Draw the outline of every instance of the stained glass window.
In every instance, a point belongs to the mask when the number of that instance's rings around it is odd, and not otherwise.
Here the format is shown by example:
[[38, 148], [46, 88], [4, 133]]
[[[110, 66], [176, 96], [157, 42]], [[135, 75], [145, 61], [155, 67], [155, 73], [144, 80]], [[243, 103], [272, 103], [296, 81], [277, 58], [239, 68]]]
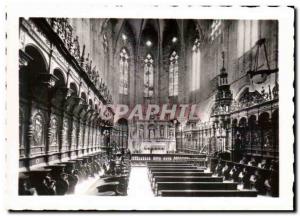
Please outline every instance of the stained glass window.
[[144, 97], [149, 98], [150, 98], [153, 96], [154, 92], [154, 69], [153, 64], [154, 62], [152, 56], [149, 54], [147, 54], [144, 60]]
[[169, 61], [170, 59], [169, 70], [169, 96], [177, 96], [178, 94], [178, 59], [179, 57], [175, 50], [173, 51], [171, 55]]
[[201, 66], [201, 57], [200, 46], [200, 42], [198, 38], [197, 38], [194, 43], [193, 47], [192, 48], [192, 73], [191, 90], [194, 91], [200, 88], [200, 80], [201, 70], [200, 72]]
[[128, 95], [128, 64], [129, 56], [125, 48], [123, 48], [120, 53], [119, 69], [120, 75], [120, 80], [119, 93], [124, 95]]

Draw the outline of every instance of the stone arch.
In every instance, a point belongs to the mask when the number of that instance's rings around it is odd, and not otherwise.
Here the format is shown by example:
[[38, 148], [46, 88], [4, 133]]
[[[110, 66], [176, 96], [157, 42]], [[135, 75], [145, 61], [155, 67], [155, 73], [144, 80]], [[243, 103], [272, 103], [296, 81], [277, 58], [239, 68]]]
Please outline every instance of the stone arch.
[[77, 83], [71, 82], [69, 87], [72, 91], [72, 96], [78, 96], [78, 88], [76, 84]]
[[248, 122], [249, 128], [254, 128], [255, 127], [257, 123], [257, 119], [256, 115], [252, 115], [248, 118]]
[[99, 105], [97, 101], [95, 99], [94, 104], [94, 108], [97, 113], [99, 113]]
[[30, 43], [25, 46], [25, 53], [29, 55], [32, 59], [29, 63], [29, 65], [33, 63], [37, 63], [42, 64], [42, 66], [44, 69], [44, 71], [38, 71], [39, 73], [44, 72], [46, 73], [48, 68], [48, 64], [45, 56], [42, 50], [34, 44], [32, 43]]
[[258, 118], [258, 122], [260, 126], [264, 126], [264, 125], [269, 123], [270, 119], [270, 114], [268, 112], [264, 112], [260, 114]]
[[55, 68], [53, 71], [53, 75], [57, 77], [58, 78], [55, 84], [56, 87], [65, 87], [67, 86], [65, 74], [63, 72], [60, 68]]
[[25, 52], [30, 58], [31, 59], [26, 67], [21, 69], [19, 72], [20, 88], [19, 87], [20, 95], [25, 98], [28, 98], [30, 93], [34, 93], [34, 95], [38, 95], [36, 93], [41, 92], [39, 91], [32, 91], [37, 85], [37, 84], [41, 83], [41, 79], [39, 79], [40, 74], [43, 73], [48, 73], [47, 68], [48, 70], [48, 65], [45, 57], [43, 53], [36, 45], [32, 44], [28, 44], [25, 48]]
[[92, 110], [94, 107], [92, 99], [90, 98], [88, 101], [88, 104]]
[[245, 117], [241, 117], [239, 120], [238, 125], [241, 127], [246, 127], [247, 123], [247, 118]]
[[83, 101], [87, 104], [87, 97], [85, 92], [83, 92], [85, 91], [81, 92], [80, 96]]
[[235, 101], [239, 101], [242, 96], [247, 92], [248, 92], [250, 87], [251, 86], [248, 85], [244, 86], [238, 90], [236, 96], [234, 98]]
[[234, 118], [234, 120], [233, 118], [231, 122], [232, 126], [233, 127], [237, 127], [238, 125], [238, 119]]

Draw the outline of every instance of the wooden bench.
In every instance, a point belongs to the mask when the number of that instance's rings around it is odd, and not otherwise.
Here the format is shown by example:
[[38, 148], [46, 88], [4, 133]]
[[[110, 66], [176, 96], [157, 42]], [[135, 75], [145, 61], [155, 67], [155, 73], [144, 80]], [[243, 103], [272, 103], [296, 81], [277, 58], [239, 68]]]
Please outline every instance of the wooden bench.
[[188, 168], [184, 169], [168, 168], [155, 168], [153, 169], [148, 169], [148, 173], [150, 174], [154, 172], [188, 172], [201, 171], [199, 170], [204, 171], [204, 169], [196, 169], [192, 168], [194, 169]]
[[176, 166], [172, 167], [168, 166], [168, 167], [163, 166], [159, 167], [155, 166], [157, 167], [148, 167], [148, 172], [151, 172], [153, 170], [176, 170], [180, 171], [183, 170], [203, 170], [203, 171], [206, 169], [194, 167], [189, 166], [181, 167], [183, 166], [177, 167]]
[[146, 165], [159, 164], [191, 164], [194, 162], [190, 161], [150, 161], [146, 163], [148, 164]]
[[244, 190], [241, 191], [237, 190], [160, 190], [158, 193], [159, 196], [172, 197], [255, 197], [257, 196], [257, 192], [256, 191]]
[[190, 163], [148, 163], [147, 166], [165, 166], [180, 165], [185, 165], [190, 166], [194, 164]]
[[148, 169], [161, 169], [159, 168], [164, 169], [196, 169], [199, 167], [188, 165], [190, 166], [149, 166]]
[[156, 183], [159, 182], [223, 182], [223, 178], [222, 177], [196, 176], [156, 176], [150, 180], [152, 189], [154, 189]]
[[163, 172], [165, 171], [161, 172], [162, 171], [157, 172], [153, 172], [151, 173], [151, 177], [160, 176], [210, 176], [212, 175], [211, 171], [210, 173], [206, 173], [200, 170], [198, 171], [194, 170], [196, 171], [182, 172]]
[[187, 166], [183, 165], [183, 166], [182, 165], [178, 166], [169, 166], [171, 165], [166, 166], [162, 165], [160, 166], [154, 165], [156, 166], [149, 166], [146, 168], [150, 169], [165, 168], [175, 168], [180, 167], [180, 168], [184, 167], [183, 168], [187, 169], [191, 167], [194, 169], [194, 167], [197, 167], [195, 166]]
[[155, 185], [155, 194], [158, 195], [158, 192], [162, 190], [237, 190], [237, 183], [213, 182], [157, 182]]
[[157, 172], [153, 172], [148, 174], [148, 179], [149, 177], [150, 182], [152, 182], [153, 178], [157, 176], [173, 176], [184, 177], [188, 176], [203, 177], [211, 177], [212, 175], [212, 173], [205, 173], [204, 171], [200, 170], [193, 170], [195, 171], [185, 172], [160, 172], [162, 171]]
[[223, 182], [223, 178], [221, 177], [215, 177], [197, 176], [155, 176], [153, 179], [155, 183], [158, 182]]

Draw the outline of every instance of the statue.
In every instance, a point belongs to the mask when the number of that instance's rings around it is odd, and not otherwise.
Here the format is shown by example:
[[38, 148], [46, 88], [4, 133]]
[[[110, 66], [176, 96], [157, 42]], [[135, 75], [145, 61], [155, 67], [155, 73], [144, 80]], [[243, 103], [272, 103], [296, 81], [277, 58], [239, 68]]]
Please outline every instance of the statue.
[[43, 127], [43, 119], [41, 115], [42, 114], [36, 114], [33, 118], [32, 123], [33, 129], [32, 133], [33, 137], [34, 145], [38, 146], [42, 145], [42, 142], [43, 130], [44, 132]]
[[58, 122], [56, 118], [54, 117], [53, 117], [50, 122], [50, 131], [49, 144], [53, 146], [57, 145], [58, 144], [57, 139], [58, 136], [57, 135]]
[[77, 61], [79, 64], [80, 62], [80, 47], [78, 37], [77, 35], [73, 40], [71, 51], [71, 53]]

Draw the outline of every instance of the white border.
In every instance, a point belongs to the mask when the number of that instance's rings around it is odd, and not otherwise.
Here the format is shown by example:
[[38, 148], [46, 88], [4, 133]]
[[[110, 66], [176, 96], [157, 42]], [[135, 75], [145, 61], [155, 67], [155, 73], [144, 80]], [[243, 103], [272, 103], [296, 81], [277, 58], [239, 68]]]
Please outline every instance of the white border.
[[[6, 149], [7, 164], [6, 173], [6, 209], [51, 209], [56, 210], [60, 209], [67, 210], [85, 209], [92, 210], [178, 210], [291, 210], [293, 206], [293, 194], [292, 190], [293, 178], [293, 146], [294, 138], [292, 127], [294, 122], [292, 117], [294, 112], [292, 99], [294, 95], [294, 90], [292, 85], [294, 78], [294, 61], [293, 56], [294, 48], [293, 33], [294, 35], [293, 23], [294, 13], [293, 9], [285, 7], [275, 8], [261, 7], [257, 8], [225, 7], [207, 7], [182, 5], [178, 7], [171, 7], [167, 4], [160, 4], [156, 7], [146, 5], [129, 5], [117, 6], [123, 4], [101, 4], [91, 0], [85, 0], [84, 5], [78, 0], [62, 2], [58, 0], [46, 1], [41, 2], [36, 0], [20, 1], [12, 0], [7, 8], [8, 13], [7, 30], [8, 35], [7, 46], [8, 50], [7, 55], [7, 111], [6, 134], [7, 138]], [[103, 17], [128, 18], [162, 18], [225, 19], [279, 19], [279, 25], [279, 98], [280, 138], [280, 198], [274, 198], [265, 197], [259, 198], [167, 198], [159, 197], [149, 200], [143, 197], [132, 199], [125, 197], [99, 197], [87, 196], [23, 197], [17, 196], [18, 146], [18, 135], [16, 130], [18, 123], [18, 37], [18, 17], [44, 17], [46, 16], [85, 17], [105, 18]]]

